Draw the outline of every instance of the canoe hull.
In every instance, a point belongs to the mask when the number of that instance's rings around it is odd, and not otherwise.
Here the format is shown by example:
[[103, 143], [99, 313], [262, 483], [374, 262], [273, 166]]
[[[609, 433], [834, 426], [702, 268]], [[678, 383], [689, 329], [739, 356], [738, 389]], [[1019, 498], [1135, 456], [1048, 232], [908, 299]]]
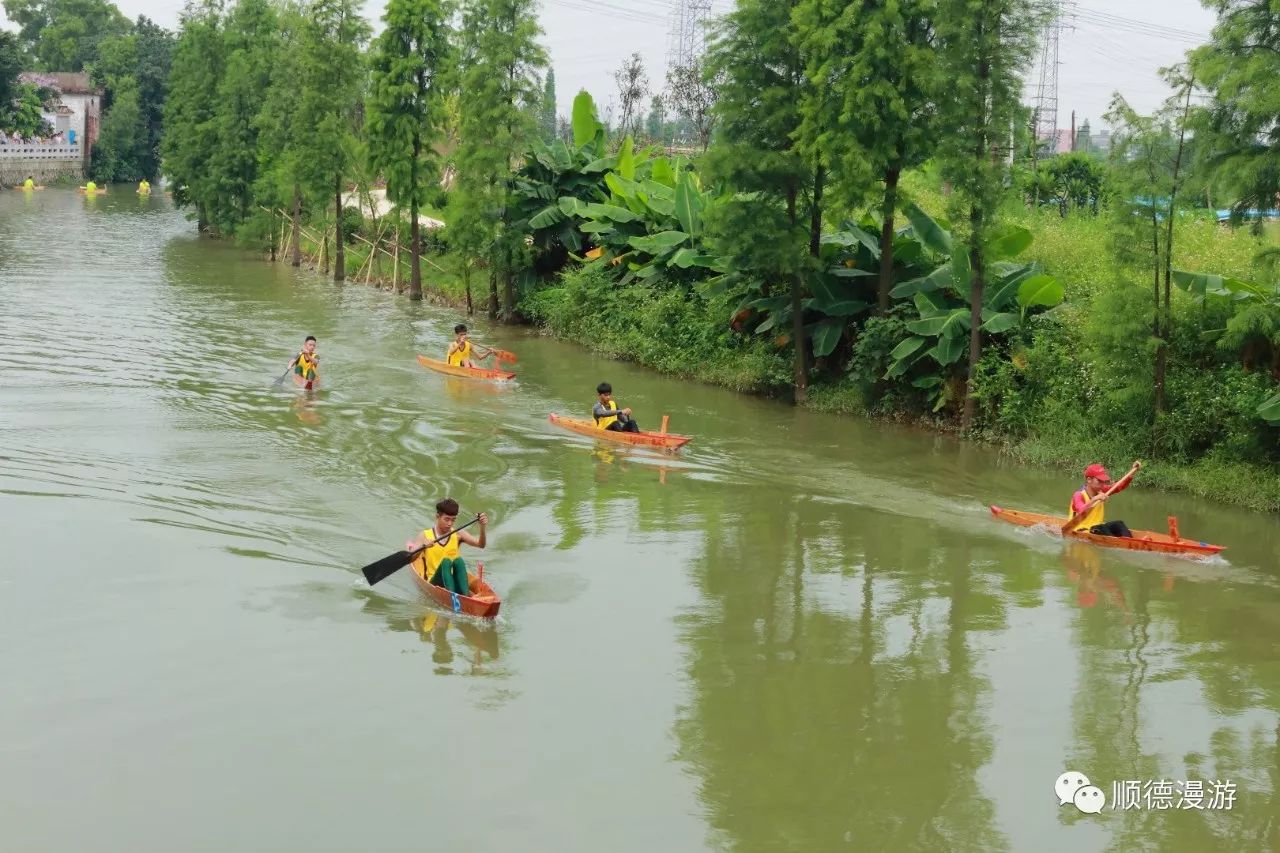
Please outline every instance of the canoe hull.
[[515, 373], [495, 369], [477, 368], [472, 368], [450, 365], [446, 362], [432, 359], [419, 355], [417, 359], [420, 365], [444, 374], [468, 378], [490, 381], [507, 381], [515, 378]]
[[[1072, 540], [1086, 541], [1099, 546], [1129, 550], [1187, 556], [1209, 556], [1223, 551], [1226, 547], [1150, 531], [1132, 530], [1133, 538], [1104, 536], [1082, 531], [1074, 532], [1065, 537]], [[1007, 509], [992, 505], [990, 509], [993, 516], [999, 520], [1021, 526], [1045, 526], [1059, 536], [1061, 527], [1068, 519], [1060, 517]]]
[[568, 430], [602, 440], [628, 445], [653, 447], [673, 452], [691, 441], [692, 437], [672, 433], [644, 432], [631, 433], [599, 429], [592, 421], [579, 420], [551, 413], [548, 418], [551, 423]]
[[453, 594], [444, 588], [430, 583], [423, 576], [425, 561], [419, 558], [411, 565], [411, 572], [419, 589], [444, 609], [453, 612], [459, 612], [476, 618], [491, 619], [497, 617], [502, 602], [494, 590], [483, 580], [473, 574], [468, 573], [469, 589], [472, 594], [468, 596], [458, 596], [459, 611], [454, 611]]

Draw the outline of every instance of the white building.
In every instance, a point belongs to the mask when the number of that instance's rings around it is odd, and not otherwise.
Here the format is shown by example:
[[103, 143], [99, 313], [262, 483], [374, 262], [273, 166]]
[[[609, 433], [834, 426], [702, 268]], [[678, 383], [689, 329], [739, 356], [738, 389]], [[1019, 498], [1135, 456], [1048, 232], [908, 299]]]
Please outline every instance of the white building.
[[66, 132], [68, 141], [81, 147], [87, 160], [91, 147], [98, 137], [100, 127], [102, 90], [93, 84], [87, 72], [23, 72], [20, 76], [21, 80], [43, 86], [50, 86], [57, 90], [60, 103], [45, 113], [45, 118], [53, 127], [55, 132]]

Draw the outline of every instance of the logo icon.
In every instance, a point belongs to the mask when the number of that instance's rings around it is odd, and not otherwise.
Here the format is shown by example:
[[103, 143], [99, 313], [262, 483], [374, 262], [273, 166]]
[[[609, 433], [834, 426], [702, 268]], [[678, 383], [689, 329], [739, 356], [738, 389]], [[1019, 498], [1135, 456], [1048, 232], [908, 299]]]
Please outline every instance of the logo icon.
[[1078, 789], [1073, 798], [1073, 802], [1080, 811], [1087, 814], [1098, 814], [1105, 806], [1106, 798], [1099, 787], [1091, 785], [1087, 785]]
[[1058, 776], [1053, 787], [1061, 805], [1073, 803], [1079, 811], [1088, 814], [1097, 814], [1105, 807], [1106, 798], [1101, 789], [1092, 785], [1088, 777], [1077, 771], [1067, 771]]

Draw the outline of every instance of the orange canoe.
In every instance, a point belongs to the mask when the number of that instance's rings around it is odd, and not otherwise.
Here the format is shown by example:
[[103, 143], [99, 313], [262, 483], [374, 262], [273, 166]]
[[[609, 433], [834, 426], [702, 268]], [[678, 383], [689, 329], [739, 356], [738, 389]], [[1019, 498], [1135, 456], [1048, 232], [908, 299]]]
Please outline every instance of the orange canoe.
[[[1168, 534], [1134, 529], [1132, 538], [1107, 536], [1081, 531], [1072, 532], [1068, 538], [1085, 541], [1104, 547], [1178, 555], [1212, 555], [1224, 550], [1224, 546], [1183, 538], [1177, 534], [1176, 519], [1170, 516], [1170, 530]], [[992, 505], [990, 509], [994, 517], [1000, 520], [1021, 526], [1046, 526], [1057, 536], [1068, 518], [1006, 509]]]
[[643, 431], [634, 433], [606, 430], [596, 427], [594, 421], [574, 419], [551, 413], [549, 417], [550, 422], [574, 432], [603, 440], [632, 445], [654, 447], [673, 451], [688, 443], [692, 437], [663, 432], [647, 432]]
[[496, 593], [483, 579], [483, 563], [479, 564], [480, 576], [468, 573], [469, 596], [456, 595], [457, 607], [454, 603], [454, 594], [443, 587], [431, 583], [423, 577], [426, 561], [421, 557], [412, 563], [411, 572], [420, 590], [431, 598], [444, 609], [479, 618], [491, 619], [497, 616], [502, 602]]
[[450, 365], [446, 362], [432, 359], [418, 354], [417, 359], [420, 365], [444, 374], [477, 379], [495, 381], [505, 381], [515, 378], [515, 373], [495, 369], [477, 368]]

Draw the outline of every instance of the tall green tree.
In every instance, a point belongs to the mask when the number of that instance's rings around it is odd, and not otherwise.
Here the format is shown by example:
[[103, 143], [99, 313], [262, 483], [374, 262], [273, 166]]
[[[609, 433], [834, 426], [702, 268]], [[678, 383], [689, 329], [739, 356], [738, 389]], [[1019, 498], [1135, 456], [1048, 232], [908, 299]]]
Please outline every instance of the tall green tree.
[[860, 3], [835, 3], [840, 11], [827, 22], [818, 13], [832, 0], [815, 0], [807, 5], [819, 7], [809, 13], [815, 20], [807, 32], [810, 55], [810, 75], [814, 84], [835, 89], [836, 113], [828, 123], [832, 161], [859, 167], [843, 169], [834, 187], [851, 205], [863, 201], [871, 180], [879, 185], [878, 207], [881, 220], [877, 298], [880, 314], [888, 313], [893, 278], [895, 213], [898, 203], [898, 183], [904, 172], [917, 167], [934, 154], [937, 146], [937, 111], [943, 83], [936, 40], [937, 0], [864, 0]]
[[971, 429], [977, 405], [970, 388], [981, 356], [984, 290], [988, 274], [989, 241], [995, 236], [996, 213], [1006, 190], [1013, 125], [1017, 117], [1022, 87], [1020, 73], [1032, 56], [1036, 33], [1043, 22], [1034, 0], [938, 0], [937, 23], [943, 74], [949, 92], [940, 111], [941, 154], [943, 173], [953, 186], [952, 206], [965, 226], [957, 229], [968, 252], [957, 249], [951, 257], [960, 259], [953, 272], [955, 283], [962, 291], [967, 278], [970, 305], [969, 352], [961, 426], [962, 432]]
[[263, 94], [269, 88], [272, 66], [280, 52], [279, 20], [275, 8], [266, 0], [238, 0], [225, 19], [224, 40], [225, 70], [218, 89], [214, 126], [216, 141], [210, 163], [213, 186], [210, 213], [219, 229], [229, 234], [235, 234], [252, 212], [254, 199], [253, 189], [258, 176], [258, 115], [263, 106]]
[[708, 155], [710, 173], [733, 191], [730, 196], [707, 213], [716, 253], [764, 298], [776, 298], [780, 292], [789, 296], [795, 401], [806, 399], [808, 382], [808, 346], [803, 313], [806, 278], [814, 272], [813, 234], [821, 231], [821, 202], [824, 168], [819, 151], [798, 141], [806, 104], [817, 96], [805, 73], [807, 62], [791, 19], [797, 0], [742, 0], [717, 29], [706, 58], [708, 79], [721, 79], [714, 117], [719, 131]]
[[357, 0], [315, 0], [308, 6], [299, 37], [300, 76], [296, 122], [307, 132], [299, 136], [300, 148], [298, 165], [302, 184], [318, 196], [329, 192], [334, 203], [335, 233], [333, 254], [334, 280], [345, 279], [345, 263], [341, 197], [345, 176], [356, 155], [355, 121], [363, 76], [362, 48], [371, 33], [369, 25], [360, 15]]
[[92, 175], [102, 182], [135, 180], [143, 176], [143, 159], [146, 153], [147, 142], [137, 82], [131, 75], [113, 78], [113, 96], [111, 106], [104, 117], [99, 138], [93, 149]]
[[98, 59], [100, 42], [105, 39], [126, 34], [131, 28], [130, 22], [110, 0], [4, 0], [6, 15], [20, 26], [19, 36], [35, 56], [42, 70], [80, 72]]
[[549, 144], [555, 140], [557, 129], [557, 104], [556, 81], [554, 68], [549, 68], [545, 77], [542, 96], [539, 109], [541, 137], [543, 141]]
[[[141, 178], [154, 178], [160, 173], [160, 141], [163, 129], [163, 113], [175, 40], [175, 35], [141, 15], [128, 34], [104, 39], [99, 45], [99, 57], [92, 67], [92, 80], [105, 91], [102, 103], [104, 131], [93, 148], [94, 161], [112, 162], [114, 175], [110, 178], [94, 169], [99, 180], [135, 180]], [[112, 117], [118, 91], [122, 86], [131, 89], [138, 108], [129, 112], [136, 127], [124, 134], [120, 116]], [[117, 151], [110, 146], [125, 141], [132, 147], [127, 151]], [[108, 142], [105, 128], [109, 122], [115, 126]], [[132, 164], [122, 172], [118, 164]]]
[[263, 106], [257, 115], [258, 151], [258, 177], [254, 191], [255, 198], [271, 210], [269, 227], [273, 248], [276, 244], [275, 227], [275, 211], [288, 208], [290, 221], [289, 239], [291, 265], [301, 266], [301, 233], [304, 199], [302, 177], [303, 142], [308, 131], [298, 120], [298, 82], [302, 78], [300, 36], [306, 17], [305, 0], [290, 0], [279, 6], [280, 44], [270, 70], [270, 81], [263, 97]]
[[1266, 0], [1202, 0], [1203, 4], [1217, 13], [1218, 20], [1209, 43], [1192, 52], [1190, 70], [1199, 84], [1212, 95], [1211, 103], [1196, 110], [1193, 122], [1197, 142], [1221, 192], [1226, 194], [1237, 220], [1250, 209], [1265, 210], [1274, 209], [1280, 196], [1280, 5]]
[[1152, 338], [1155, 345], [1152, 392], [1155, 453], [1160, 439], [1160, 419], [1168, 409], [1166, 395], [1169, 345], [1173, 321], [1171, 295], [1175, 227], [1186, 170], [1185, 165], [1186, 137], [1192, 82], [1188, 79], [1181, 81], [1183, 91], [1152, 116], [1141, 115], [1117, 94], [1106, 117], [1114, 129], [1111, 155], [1117, 167], [1113, 170], [1119, 183], [1114, 248], [1122, 266], [1150, 273], [1152, 284]]
[[444, 136], [444, 82], [451, 72], [450, 26], [451, 4], [438, 0], [389, 0], [383, 19], [385, 27], [375, 44], [372, 65], [371, 92], [367, 112], [368, 151], [371, 165], [386, 178], [387, 197], [409, 213], [411, 236], [411, 264], [410, 299], [422, 299], [419, 211], [439, 184], [440, 170], [435, 148]]
[[11, 102], [17, 95], [18, 74], [23, 70], [24, 53], [17, 35], [5, 30], [0, 30], [0, 109]]
[[169, 80], [170, 92], [164, 111], [164, 132], [161, 142], [163, 168], [172, 185], [175, 204], [195, 206], [199, 230], [204, 231], [208, 227], [210, 203], [215, 193], [211, 165], [218, 139], [216, 130], [217, 94], [224, 67], [224, 46], [220, 0], [189, 0], [181, 17], [181, 29], [174, 51], [173, 64]]
[[535, 109], [540, 99], [539, 72], [547, 66], [547, 57], [538, 40], [542, 32], [536, 17], [536, 0], [465, 0], [461, 36], [461, 129], [457, 162], [461, 200], [461, 229], [467, 245], [483, 245], [490, 274], [489, 314], [495, 318], [498, 313], [498, 283], [502, 283], [504, 320], [513, 323], [516, 318], [515, 272], [525, 247], [522, 233], [510, 227], [510, 179], [520, 157], [539, 132]]
[[650, 143], [660, 143], [665, 136], [666, 122], [665, 106], [661, 94], [654, 94], [650, 100], [650, 109], [645, 121], [646, 137]]

